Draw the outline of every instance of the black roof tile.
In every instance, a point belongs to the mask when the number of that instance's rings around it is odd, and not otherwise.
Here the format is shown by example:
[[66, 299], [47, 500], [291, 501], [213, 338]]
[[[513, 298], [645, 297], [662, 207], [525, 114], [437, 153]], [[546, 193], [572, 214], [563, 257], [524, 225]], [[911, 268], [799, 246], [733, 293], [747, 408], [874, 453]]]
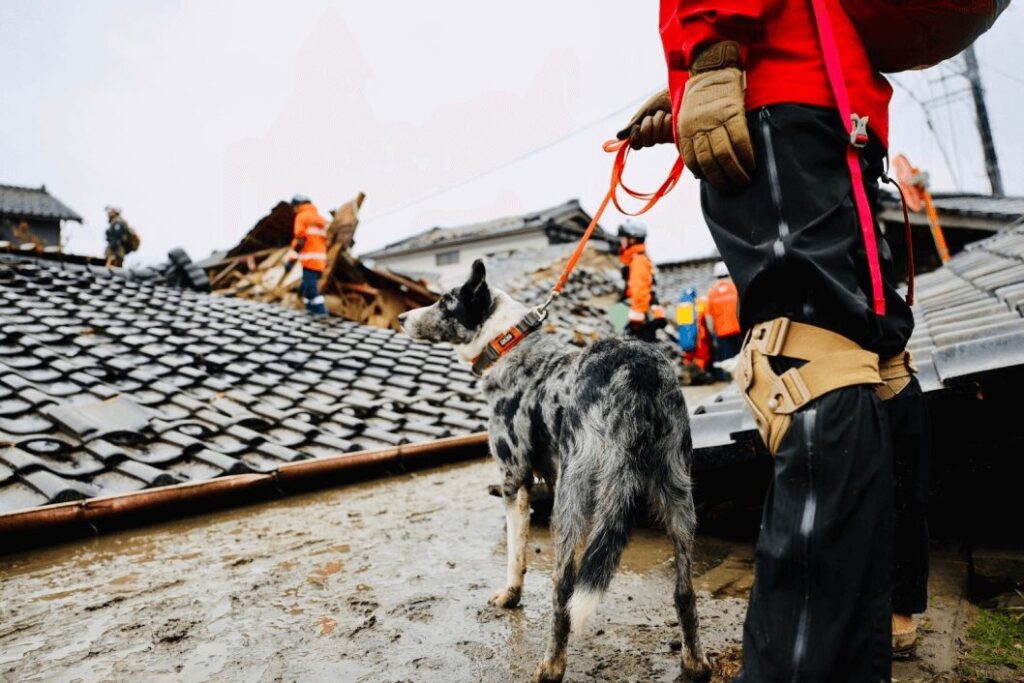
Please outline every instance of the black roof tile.
[[[393, 333], [338, 320], [319, 321], [285, 308], [161, 287], [142, 281], [129, 281], [106, 269], [6, 256], [0, 266], [0, 440], [10, 443], [32, 464], [23, 472], [1, 464], [0, 511], [249, 471], [270, 471], [280, 463], [481, 430], [485, 425], [471, 391], [475, 382], [447, 347], [429, 347]], [[440, 414], [421, 410], [431, 402], [442, 405], [455, 394], [422, 379], [422, 367], [409, 374], [394, 372], [393, 365], [420, 366], [429, 360], [436, 377], [460, 378], [460, 405], [471, 412], [450, 408], [447, 417], [462, 424], [436, 425]], [[116, 409], [104, 425], [104, 402]], [[145, 417], [124, 425], [129, 414]]]

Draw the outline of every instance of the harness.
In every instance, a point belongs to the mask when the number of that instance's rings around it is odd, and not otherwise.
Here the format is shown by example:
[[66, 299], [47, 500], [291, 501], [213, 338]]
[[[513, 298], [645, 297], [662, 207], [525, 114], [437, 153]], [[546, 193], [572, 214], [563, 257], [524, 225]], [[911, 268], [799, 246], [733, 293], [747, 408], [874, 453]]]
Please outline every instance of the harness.
[[[603, 145], [604, 151], [616, 154], [612, 169], [610, 185], [603, 199], [563, 270], [558, 280], [542, 304], [529, 310], [519, 321], [491, 340], [481, 353], [472, 360], [472, 371], [479, 377], [494, 363], [526, 337], [540, 328], [548, 314], [549, 307], [560, 294], [582, 255], [586, 245], [595, 230], [609, 203], [613, 203], [622, 214], [633, 216], [638, 216], [648, 211], [663, 197], [674, 188], [681, 176], [684, 164], [681, 156], [677, 158], [667, 178], [658, 189], [652, 192], [635, 191], [625, 184], [622, 177], [630, 148], [627, 140], [606, 141]], [[628, 195], [645, 203], [637, 212], [629, 212], [621, 206], [618, 195], [619, 188]]]

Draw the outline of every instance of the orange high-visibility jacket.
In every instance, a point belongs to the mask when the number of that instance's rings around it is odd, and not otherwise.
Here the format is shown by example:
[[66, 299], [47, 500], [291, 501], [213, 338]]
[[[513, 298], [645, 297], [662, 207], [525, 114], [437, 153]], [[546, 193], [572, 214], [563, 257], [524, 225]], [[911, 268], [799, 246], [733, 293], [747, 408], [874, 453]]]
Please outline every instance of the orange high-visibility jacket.
[[651, 307], [652, 299], [653, 270], [651, 262], [646, 253], [645, 245], [641, 243], [631, 246], [620, 252], [620, 261], [630, 270], [627, 282], [626, 296], [630, 301], [629, 318], [631, 322], [644, 322]]
[[[297, 208], [294, 220], [294, 236], [288, 256], [289, 260], [298, 260], [304, 269], [322, 272], [326, 266], [327, 248], [326, 230], [327, 222], [325, 218], [321, 217], [312, 203], [304, 203]], [[297, 252], [297, 246], [300, 239], [305, 239], [301, 249]]]
[[708, 314], [712, 320], [714, 334], [718, 337], [730, 336], [740, 333], [740, 325], [738, 319], [738, 294], [734, 283], [728, 278], [722, 278], [715, 282], [709, 291], [707, 298], [707, 306]]

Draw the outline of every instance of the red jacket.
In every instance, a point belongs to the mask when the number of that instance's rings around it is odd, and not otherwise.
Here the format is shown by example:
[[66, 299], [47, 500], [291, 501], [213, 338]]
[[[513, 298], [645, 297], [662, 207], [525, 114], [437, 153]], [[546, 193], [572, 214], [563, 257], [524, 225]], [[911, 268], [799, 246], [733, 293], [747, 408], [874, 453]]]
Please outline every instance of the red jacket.
[[[735, 40], [742, 46], [747, 79], [746, 102], [747, 111], [770, 104], [789, 103], [836, 107], [828, 81], [810, 0], [661, 0], [660, 25], [669, 73], [669, 86], [672, 97], [674, 114], [678, 115], [690, 64], [699, 48], [723, 40]], [[888, 146], [888, 106], [892, 93], [891, 85], [871, 65], [861, 40], [838, 0], [826, 0], [854, 113], [869, 117], [868, 127]]]

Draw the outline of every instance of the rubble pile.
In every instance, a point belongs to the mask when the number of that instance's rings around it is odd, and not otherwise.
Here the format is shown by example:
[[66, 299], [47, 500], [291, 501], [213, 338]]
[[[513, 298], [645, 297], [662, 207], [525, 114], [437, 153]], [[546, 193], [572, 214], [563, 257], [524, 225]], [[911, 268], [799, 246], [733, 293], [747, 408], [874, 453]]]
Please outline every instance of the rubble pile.
[[[331, 315], [379, 328], [399, 330], [397, 316], [407, 311], [436, 301], [436, 295], [422, 282], [387, 271], [368, 268], [351, 253], [358, 220], [358, 212], [366, 195], [360, 194], [332, 212], [332, 220], [327, 228], [328, 244], [327, 264], [320, 287]], [[289, 204], [281, 201], [232, 249], [222, 256], [202, 263], [214, 293], [270, 303], [278, 303], [293, 308], [303, 308], [298, 291], [301, 275], [299, 267], [286, 274], [284, 265], [292, 238], [294, 214]]]

